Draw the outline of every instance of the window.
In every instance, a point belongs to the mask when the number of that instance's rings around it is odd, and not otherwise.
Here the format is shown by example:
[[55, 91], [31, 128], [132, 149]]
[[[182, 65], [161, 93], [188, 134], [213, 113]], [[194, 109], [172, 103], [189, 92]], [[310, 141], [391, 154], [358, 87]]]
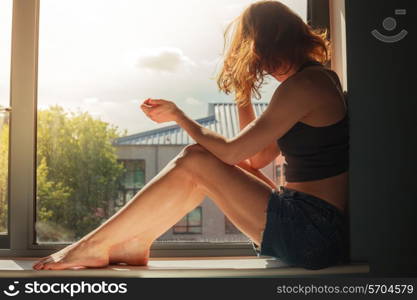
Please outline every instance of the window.
[[9, 89], [10, 85], [10, 67], [11, 59], [10, 55], [11, 49], [11, 36], [12, 14], [12, 0], [4, 0], [0, 2], [0, 66], [1, 64], [0, 73], [0, 248], [7, 246], [5, 238], [8, 236], [8, 203], [9, 159], [9, 140], [10, 100], [10, 93]]
[[281, 155], [279, 155], [276, 160], [275, 171], [275, 181], [278, 187], [279, 186], [284, 186], [286, 183], [285, 173], [286, 163], [285, 156]]
[[278, 186], [280, 186], [284, 185], [283, 181], [283, 177], [284, 177], [282, 173], [283, 165], [279, 164], [276, 165], [276, 171], [275, 169], [276, 175], [275, 173], [276, 177], [276, 182]]
[[[23, 4], [17, 0], [14, 4], [13, 56], [5, 45], [10, 45], [10, 41], [1, 40], [0, 64], [7, 67], [13, 59], [12, 97], [13, 115], [10, 134], [11, 148], [20, 140], [21, 146], [9, 152], [12, 171], [9, 175], [10, 197], [10, 222], [11, 238], [16, 248], [37, 251], [60, 248], [64, 244], [73, 242], [105, 221], [125, 202], [164, 167], [169, 156], [175, 156], [184, 145], [163, 149], [159, 146], [143, 146], [140, 151], [131, 146], [119, 150], [112, 144], [115, 139], [172, 124], [156, 124], [144, 116], [138, 108], [141, 100], [155, 95], [175, 101], [191, 118], [200, 118], [207, 109], [207, 101], [233, 101], [233, 95], [219, 94], [213, 77], [220, 62], [223, 45], [223, 32], [229, 22], [240, 13], [251, 0], [228, 0], [216, 2], [180, 0], [176, 1], [158, 0], [149, 3], [133, 0], [118, 1], [82, 0], [36, 0]], [[206, 237], [199, 241], [229, 243], [237, 240], [224, 234], [223, 215], [216, 212], [216, 218], [206, 215], [202, 224], [202, 204], [200, 214], [200, 225], [193, 225], [197, 217], [187, 216], [187, 227], [204, 235], [206, 231], [204, 227], [211, 223], [222, 236]], [[2, 0], [0, 4], [0, 39], [10, 36], [12, 9], [12, 0]], [[0, 105], [9, 107], [8, 68], [2, 67], [0, 71]], [[143, 161], [143, 174], [126, 172], [126, 160]], [[263, 99], [269, 99], [278, 84], [272, 80], [262, 88]], [[294, 8], [305, 18], [306, 0], [299, 0]], [[160, 159], [154, 154], [165, 151], [171, 155]], [[147, 26], [157, 16], [159, 20], [157, 26]], [[139, 185], [139, 176], [145, 178]], [[9, 18], [3, 16], [8, 10]], [[32, 113], [35, 107], [36, 119]], [[37, 29], [39, 20], [39, 37]]]
[[225, 223], [225, 233], [228, 234], [241, 234], [241, 232], [226, 216], [224, 217]]
[[[223, 33], [228, 23], [253, 1], [229, 0], [218, 2], [180, 0], [176, 1], [158, 0], [148, 3], [143, 1], [129, 0], [122, 1], [80, 0], [63, 1], [41, 0], [39, 28], [36, 176], [36, 239], [37, 243], [56, 242], [67, 243], [80, 238], [100, 225], [128, 201], [151, 179], [156, 176], [173, 154], [178, 154], [185, 145], [178, 145], [175, 149], [158, 144], [158, 138], [147, 146], [131, 143], [131, 150], [113, 145], [115, 139], [171, 125], [167, 123], [157, 124], [145, 116], [139, 108], [139, 103], [149, 97], [160, 97], [175, 101], [192, 118], [204, 117], [200, 113], [207, 110], [207, 102], [212, 99], [219, 101], [233, 101], [233, 95], [219, 94], [213, 75], [217, 71], [223, 48]], [[206, 222], [207, 230], [202, 230], [197, 210], [180, 222], [189, 222], [175, 228], [175, 232], [205, 233], [201, 240], [231, 242], [227, 235], [218, 236], [217, 221]], [[263, 96], [269, 100], [279, 82], [272, 80], [263, 87]], [[207, 210], [207, 219], [222, 220], [224, 215], [215, 210]], [[307, 6], [302, 0], [296, 7], [304, 15]], [[145, 165], [149, 165], [148, 179], [145, 178]]]
[[279, 178], [280, 178], [282, 174], [281, 173], [281, 165], [276, 165], [276, 177]]
[[125, 205], [145, 184], [145, 160], [119, 160], [123, 165], [124, 172], [120, 179], [119, 186], [119, 194], [116, 203], [116, 208], [119, 208]]
[[201, 234], [202, 232], [202, 207], [197, 207], [192, 211], [182, 218], [178, 223], [174, 225], [173, 229], [173, 233], [176, 234]]

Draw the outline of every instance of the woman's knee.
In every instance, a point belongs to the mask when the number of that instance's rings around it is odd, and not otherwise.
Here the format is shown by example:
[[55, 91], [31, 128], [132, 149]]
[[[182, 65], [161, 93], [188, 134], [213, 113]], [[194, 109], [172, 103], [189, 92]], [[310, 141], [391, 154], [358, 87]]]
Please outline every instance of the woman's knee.
[[199, 144], [190, 144], [183, 148], [178, 157], [176, 160], [176, 162], [179, 166], [190, 169], [194, 169], [197, 167], [201, 167], [201, 165], [202, 161], [206, 159], [211, 155], [212, 155], [208, 150]]
[[182, 151], [185, 152], [189, 153], [201, 151], [207, 151], [207, 149], [202, 146], [203, 145], [197, 143], [193, 143], [193, 144], [188, 145], [183, 148]]

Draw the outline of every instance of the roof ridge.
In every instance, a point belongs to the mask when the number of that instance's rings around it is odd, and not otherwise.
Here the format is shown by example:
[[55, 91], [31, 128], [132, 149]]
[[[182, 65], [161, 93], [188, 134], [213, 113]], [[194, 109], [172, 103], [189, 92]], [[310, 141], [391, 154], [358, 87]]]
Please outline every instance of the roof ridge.
[[[208, 103], [208, 116], [203, 118], [193, 119], [198, 123], [206, 127], [209, 127], [213, 130], [223, 135], [230, 137], [234, 135], [239, 131], [238, 118], [236, 114], [237, 110], [235, 102], [226, 102], [214, 101]], [[180, 139], [184, 139], [191, 140], [191, 139], [178, 124], [172, 124], [174, 125], [165, 126], [158, 128], [148, 130], [114, 139], [112, 144], [132, 144], [141, 143], [141, 141], [146, 141], [151, 140], [155, 141], [166, 136], [176, 135], [183, 136], [184, 135], [188, 137], [180, 137]], [[256, 102], [254, 106], [256, 115], [260, 115], [265, 109], [268, 104], [267, 102]]]
[[[180, 131], [181, 127], [177, 124], [172, 125], [149, 130], [130, 135], [124, 136], [125, 137], [116, 138], [113, 143], [122, 142], [125, 140], [130, 140], [136, 138], [143, 137], [149, 135], [151, 135], [157, 133], [161, 133], [165, 131], [177, 130], [178, 128]], [[205, 117], [193, 120], [199, 123], [202, 123], [211, 119], [215, 120], [215, 115], [212, 115]]]

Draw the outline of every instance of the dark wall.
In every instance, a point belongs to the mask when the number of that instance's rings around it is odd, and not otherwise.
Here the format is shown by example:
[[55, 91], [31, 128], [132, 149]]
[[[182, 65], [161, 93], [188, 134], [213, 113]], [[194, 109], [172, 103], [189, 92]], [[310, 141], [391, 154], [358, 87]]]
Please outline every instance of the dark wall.
[[307, 3], [307, 22], [315, 28], [319, 28], [323, 29], [325, 28], [329, 29], [329, 0], [308, 0]]
[[[416, 16], [417, 10], [416, 1], [346, 0], [347, 68], [351, 147], [350, 156], [350, 208], [351, 254], [352, 261], [369, 261], [372, 275], [409, 276], [417, 274], [417, 135], [416, 55]], [[408, 35], [401, 41], [394, 43], [383, 43], [370, 34], [373, 28], [386, 35], [393, 35], [404, 29], [408, 31]], [[381, 22], [389, 16], [396, 20], [398, 26], [390, 31], [384, 28]], [[406, 9], [406, 15], [395, 15], [395, 9]]]

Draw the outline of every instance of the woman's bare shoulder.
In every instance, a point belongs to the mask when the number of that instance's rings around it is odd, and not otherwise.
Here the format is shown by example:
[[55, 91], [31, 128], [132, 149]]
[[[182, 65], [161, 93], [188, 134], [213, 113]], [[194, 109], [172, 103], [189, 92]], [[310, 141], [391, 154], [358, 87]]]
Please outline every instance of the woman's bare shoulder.
[[305, 71], [297, 73], [290, 77], [279, 85], [273, 95], [280, 96], [278, 95], [287, 96], [288, 100], [295, 101], [299, 102], [299, 104], [305, 103], [307, 106], [309, 101], [311, 106], [312, 99], [317, 99], [318, 102], [321, 98], [327, 87], [323, 83], [322, 75], [320, 70], [305, 70]]
[[320, 66], [314, 66], [305, 69], [301, 72], [295, 74], [286, 80], [282, 85], [282, 89], [293, 90], [303, 96], [318, 103], [322, 101], [327, 101], [326, 99], [334, 97], [338, 92], [338, 84], [340, 87], [340, 82], [337, 74], [333, 71], [324, 67]]

